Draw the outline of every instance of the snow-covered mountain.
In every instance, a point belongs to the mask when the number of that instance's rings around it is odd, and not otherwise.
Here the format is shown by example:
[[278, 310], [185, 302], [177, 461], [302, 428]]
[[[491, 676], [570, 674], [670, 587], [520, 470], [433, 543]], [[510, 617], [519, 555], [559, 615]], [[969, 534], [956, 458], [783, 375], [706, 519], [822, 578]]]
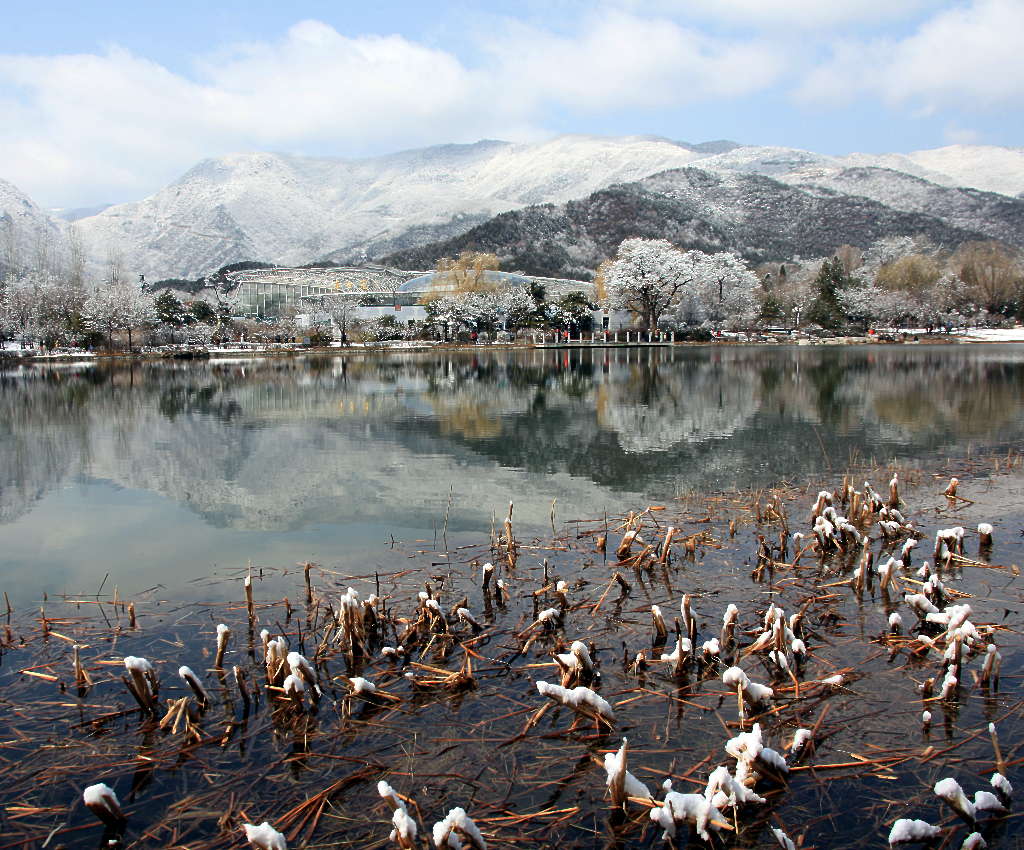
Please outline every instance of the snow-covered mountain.
[[9, 264], [22, 265], [32, 263], [42, 252], [63, 254], [65, 247], [65, 233], [63, 228], [14, 185], [0, 178], [0, 276], [4, 273]]
[[[954, 145], [936, 149], [918, 151], [902, 157], [898, 155], [885, 155], [877, 157], [873, 164], [915, 174], [907, 162], [923, 171], [916, 175], [943, 185], [965, 187], [1014, 196], [1024, 194], [1024, 148], [1017, 148], [971, 145]], [[869, 156], [856, 154], [846, 158], [852, 164], [857, 160], [857, 164], [868, 164]]]
[[[663, 172], [636, 182], [616, 185], [561, 205], [543, 204], [503, 213], [454, 238], [397, 252], [385, 258], [386, 263], [403, 268], [430, 268], [440, 257], [455, 256], [467, 249], [495, 252], [506, 268], [552, 277], [588, 277], [603, 259], [613, 256], [622, 240], [632, 237], [663, 238], [682, 248], [709, 251], [734, 251], [754, 262], [826, 255], [844, 243], [865, 247], [883, 236], [920, 236], [952, 248], [965, 242], [999, 238], [1024, 249], [1024, 201], [971, 189], [948, 189], [908, 175], [877, 168], [845, 169], [833, 172], [815, 167], [812, 177], [802, 168], [805, 184], [783, 169], [774, 178], [742, 169], [707, 169], [703, 160], [692, 166]], [[872, 194], [889, 198], [888, 203], [872, 198]]]
[[263, 153], [233, 155], [204, 161], [174, 183], [143, 201], [115, 206], [79, 223], [94, 256], [103, 259], [111, 248], [123, 254], [126, 265], [151, 277], [194, 277], [228, 263], [245, 259], [297, 265], [329, 255], [368, 258], [402, 247], [454, 235], [499, 212], [541, 202], [559, 202], [583, 196], [610, 184], [634, 180], [699, 159], [703, 154], [667, 140], [637, 137], [611, 138], [566, 135], [544, 143], [524, 145], [495, 141], [434, 147], [363, 160], [315, 158]]
[[[648, 137], [563, 136], [533, 145], [484, 140], [471, 145], [445, 145], [366, 159], [317, 158], [267, 153], [236, 154], [203, 161], [174, 183], [141, 201], [113, 206], [78, 220], [76, 225], [97, 271], [116, 253], [126, 267], [151, 279], [195, 277], [244, 259], [296, 265], [326, 259], [343, 262], [366, 261], [457, 238], [496, 215], [534, 205], [583, 199], [612, 185], [634, 182], [667, 170], [696, 167], [707, 175], [765, 177], [803, 192], [872, 202], [896, 213], [928, 216], [954, 233], [968, 232], [1021, 243], [1020, 195], [1024, 192], [1024, 149], [960, 145], [903, 154], [854, 154], [838, 157], [790, 148], [740, 145], [723, 141], [692, 145]], [[0, 216], [17, 222], [19, 252], [25, 253], [43, 231], [57, 240], [67, 224], [52, 220], [13, 187], [0, 181]], [[779, 205], [770, 186], [758, 184], [753, 195], [736, 194], [731, 203]], [[843, 242], [839, 221], [815, 223], [817, 229], [832, 227]], [[902, 226], [913, 219], [885, 215], [892, 226]], [[702, 180], [687, 180], [697, 192]]]
[[913, 176], [944, 187], [973, 189], [1015, 197], [1024, 192], [1024, 148], [986, 146], [954, 145], [936, 149], [919, 151], [906, 154], [869, 154], [857, 153], [835, 157], [792, 148], [761, 146], [739, 146], [715, 155], [702, 158], [698, 167], [712, 171], [733, 171], [765, 175], [787, 182], [809, 182], [805, 178], [815, 173], [834, 174], [849, 168], [878, 168]]

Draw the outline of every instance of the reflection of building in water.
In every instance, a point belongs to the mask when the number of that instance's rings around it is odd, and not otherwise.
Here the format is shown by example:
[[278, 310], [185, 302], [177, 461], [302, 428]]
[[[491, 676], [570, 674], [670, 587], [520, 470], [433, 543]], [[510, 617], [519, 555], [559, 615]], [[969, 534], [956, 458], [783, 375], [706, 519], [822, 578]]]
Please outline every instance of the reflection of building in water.
[[[237, 315], [271, 319], [280, 317], [289, 311], [304, 312], [304, 299], [319, 296], [335, 295], [352, 300], [356, 318], [369, 318], [400, 310], [402, 320], [426, 318], [422, 303], [427, 298], [451, 293], [462, 288], [456, 272], [426, 272], [408, 271], [378, 266], [361, 267], [301, 268], [275, 268], [229, 272], [228, 279], [238, 286]], [[589, 282], [531, 276], [514, 273], [484, 270], [474, 273], [474, 287], [490, 290], [518, 287], [529, 290], [533, 285], [542, 287], [547, 301], [554, 301], [571, 292], [582, 292], [589, 298], [594, 298], [594, 286]]]

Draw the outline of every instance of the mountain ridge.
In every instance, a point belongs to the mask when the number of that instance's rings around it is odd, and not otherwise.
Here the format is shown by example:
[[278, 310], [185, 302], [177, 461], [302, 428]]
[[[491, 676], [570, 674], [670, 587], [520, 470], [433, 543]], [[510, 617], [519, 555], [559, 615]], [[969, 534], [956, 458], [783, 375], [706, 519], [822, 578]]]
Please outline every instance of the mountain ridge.
[[[679, 168], [697, 168], [706, 174], [767, 177], [773, 184], [748, 183], [749, 192], [718, 193], [701, 205], [691, 196], [688, 216], [709, 215], [709, 223], [686, 225], [696, 234], [749, 255], [761, 250], [745, 241], [758, 235], [716, 215], [716, 204], [732, 202], [736, 221], [793, 202], [792, 219], [776, 216], [783, 230], [808, 227], [799, 221], [800, 209], [831, 213], [834, 241], [854, 241], [840, 232], [857, 210], [877, 215], [890, 228], [919, 228], [951, 239], [963, 234], [1021, 244], [1024, 149], [961, 145], [903, 154], [854, 154], [835, 156], [776, 146], [756, 146], [721, 140], [694, 144], [652, 136], [611, 137], [567, 135], [528, 145], [492, 140], [407, 150], [359, 160], [259, 152], [229, 154], [199, 161], [180, 178], [147, 198], [109, 207], [94, 215], [77, 218], [75, 228], [88, 251], [94, 276], [116, 256], [124, 267], [152, 279], [198, 277], [229, 263], [250, 259], [290, 266], [317, 261], [363, 263], [455, 239], [505, 213], [545, 204], [561, 205]], [[18, 230], [18, 254], [30, 257], [30, 247], [46, 240], [65, 246], [69, 225], [46, 214], [12, 184], [0, 182], [0, 219]], [[646, 198], [643, 213], [648, 216], [666, 200]], [[768, 243], [782, 251], [786, 244], [768, 234]], [[669, 219], [682, 214], [677, 197]], [[816, 239], [797, 239], [793, 244], [820, 244]], [[609, 224], [604, 230], [611, 234], [623, 229]], [[731, 241], [721, 227], [736, 231]]]
[[[429, 268], [442, 256], [454, 256], [468, 249], [496, 253], [505, 268], [554, 277], [587, 277], [603, 259], [613, 255], [621, 240], [632, 237], [665, 238], [682, 248], [707, 251], [735, 251], [751, 262], [828, 255], [844, 242], [864, 247], [880, 237], [894, 234], [923, 235], [936, 243], [950, 245], [992, 237], [984, 231], [950, 224], [933, 215], [893, 209], [876, 200], [815, 185], [799, 187], [763, 175], [707, 171], [697, 166], [663, 172], [633, 183], [616, 185], [562, 205], [540, 205], [502, 214], [452, 239], [388, 255], [383, 261], [401, 268]], [[1006, 197], [1005, 202], [1014, 221], [1024, 221], [1024, 204]], [[1024, 248], [1024, 233], [1018, 231], [1015, 245]]]

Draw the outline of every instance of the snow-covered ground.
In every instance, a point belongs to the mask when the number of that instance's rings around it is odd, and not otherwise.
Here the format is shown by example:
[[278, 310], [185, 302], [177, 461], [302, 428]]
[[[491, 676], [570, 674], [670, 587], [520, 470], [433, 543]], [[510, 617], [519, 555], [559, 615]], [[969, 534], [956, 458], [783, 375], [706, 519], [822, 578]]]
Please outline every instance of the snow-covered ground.
[[1018, 326], [1011, 329], [981, 328], [971, 329], [961, 337], [961, 341], [972, 342], [1024, 342], [1024, 327]]

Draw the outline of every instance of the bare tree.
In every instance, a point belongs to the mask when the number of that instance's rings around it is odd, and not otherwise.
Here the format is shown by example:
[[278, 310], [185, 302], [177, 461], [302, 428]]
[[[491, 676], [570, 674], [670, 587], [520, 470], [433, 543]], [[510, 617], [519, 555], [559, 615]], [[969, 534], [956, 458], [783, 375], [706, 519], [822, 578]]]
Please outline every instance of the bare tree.
[[437, 264], [437, 271], [453, 283], [454, 291], [464, 293], [490, 290], [496, 288], [487, 281], [486, 272], [500, 270], [500, 263], [498, 257], [492, 253], [469, 251], [463, 251], [457, 259], [445, 258], [440, 259]]
[[972, 296], [978, 304], [992, 313], [1004, 313], [1019, 307], [1024, 291], [1024, 270], [1019, 255], [1003, 244], [993, 241], [963, 243], [953, 256], [951, 262], [954, 271], [968, 286]]
[[863, 264], [863, 253], [861, 249], [847, 244], [845, 244], [836, 249], [833, 256], [838, 257], [843, 266], [846, 275], [849, 276]]
[[347, 341], [349, 325], [357, 303], [351, 297], [339, 292], [306, 297], [306, 301], [309, 307], [313, 324], [329, 322], [338, 333], [343, 341]]
[[882, 266], [877, 273], [876, 280], [882, 287], [891, 290], [919, 294], [931, 288], [942, 275], [941, 265], [933, 257], [922, 254], [914, 253], [899, 258]]

